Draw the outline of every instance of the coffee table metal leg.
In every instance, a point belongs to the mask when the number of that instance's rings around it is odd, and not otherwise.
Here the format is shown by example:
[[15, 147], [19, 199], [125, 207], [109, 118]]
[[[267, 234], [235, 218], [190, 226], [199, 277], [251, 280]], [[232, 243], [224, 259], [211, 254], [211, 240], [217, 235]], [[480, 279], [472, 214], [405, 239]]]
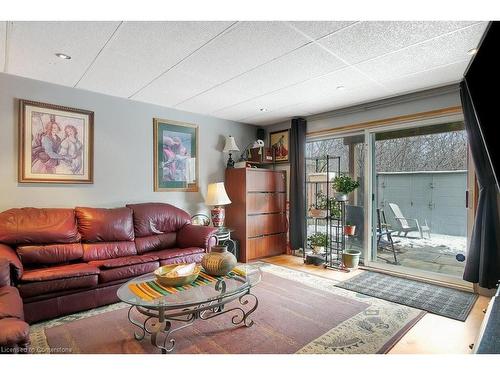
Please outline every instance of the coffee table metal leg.
[[[236, 325], [241, 323], [244, 322], [245, 327], [250, 327], [254, 324], [254, 320], [250, 319], [250, 315], [257, 309], [258, 305], [258, 299], [255, 295], [251, 294], [249, 290], [246, 294], [238, 298], [241, 305], [247, 305], [251, 299], [255, 300], [254, 301], [254, 306], [246, 312], [242, 309], [240, 309], [243, 313], [241, 319], [238, 319], [238, 315], [233, 316], [232, 321], [232, 323]], [[250, 299], [247, 297], [253, 297]]]
[[[173, 351], [176, 343], [175, 338], [170, 336], [175, 332], [190, 326], [193, 324], [197, 317], [197, 313], [188, 311], [186, 311], [186, 315], [185, 319], [177, 317], [169, 319], [168, 314], [169, 313], [165, 314], [165, 308], [158, 308], [158, 325], [155, 330], [151, 336], [151, 344], [160, 349], [163, 354], [169, 353]], [[172, 328], [172, 322], [175, 321], [184, 322], [186, 323], [175, 328]], [[162, 342], [160, 345], [158, 342], [158, 338], [160, 338]], [[164, 335], [163, 339], [160, 335]]]
[[[193, 308], [187, 308], [181, 312], [177, 312], [167, 311], [165, 307], [151, 308], [144, 308], [133, 305], [128, 312], [128, 319], [132, 324], [140, 329], [141, 333], [134, 332], [134, 335], [137, 340], [142, 340], [146, 333], [151, 334], [150, 340], [152, 345], [160, 349], [163, 354], [173, 352], [176, 341], [171, 335], [177, 331], [192, 325], [196, 319], [207, 320], [226, 313], [235, 312], [237, 313], [232, 317], [231, 322], [236, 325], [243, 323], [246, 327], [250, 327], [255, 323], [249, 316], [258, 308], [258, 298], [252, 294], [249, 287], [243, 294], [238, 297], [236, 296], [226, 301], [222, 296], [226, 289], [224, 281], [216, 284], [216, 289], [221, 292], [221, 297], [207, 304], [201, 304]], [[143, 323], [133, 319], [131, 313], [134, 308], [140, 313], [146, 317]], [[227, 303], [237, 299], [241, 305], [228, 309], [223, 309]], [[180, 322], [184, 324], [172, 329], [173, 322]], [[152, 319], [157, 322], [151, 324], [148, 328], [148, 322]], [[243, 307], [252, 307], [246, 311]]]
[[134, 332], [134, 338], [138, 340], [142, 340], [145, 336], [146, 331], [145, 327], [146, 321], [150, 318], [148, 318], [142, 323], [139, 322], [133, 319], [131, 315], [132, 310], [135, 308], [137, 309], [135, 305], [133, 305], [129, 308], [128, 315], [128, 319], [134, 326], [138, 327], [141, 331], [140, 333]]

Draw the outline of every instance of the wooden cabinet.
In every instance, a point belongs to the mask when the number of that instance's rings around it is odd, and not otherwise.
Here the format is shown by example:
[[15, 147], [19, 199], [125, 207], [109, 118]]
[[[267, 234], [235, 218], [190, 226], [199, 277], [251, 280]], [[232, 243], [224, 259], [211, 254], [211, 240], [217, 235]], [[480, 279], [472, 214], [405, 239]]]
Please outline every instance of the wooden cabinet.
[[285, 171], [277, 171], [264, 169], [239, 168], [235, 169], [226, 169], [225, 187], [232, 203], [226, 207], [226, 225], [235, 230], [232, 237], [240, 241], [240, 257], [239, 261], [244, 262], [254, 259], [285, 253], [287, 240], [286, 203], [286, 176]]

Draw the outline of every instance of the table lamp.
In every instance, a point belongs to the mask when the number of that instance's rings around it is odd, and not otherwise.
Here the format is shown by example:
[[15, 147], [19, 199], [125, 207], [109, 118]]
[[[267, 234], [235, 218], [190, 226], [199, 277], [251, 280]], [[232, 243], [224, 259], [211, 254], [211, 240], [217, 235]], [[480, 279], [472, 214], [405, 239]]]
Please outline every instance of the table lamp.
[[236, 143], [234, 137], [233, 138], [231, 135], [227, 136], [226, 135], [224, 150], [223, 148], [223, 152], [228, 152], [229, 154], [229, 158], [227, 162], [227, 168], [234, 168], [234, 161], [232, 158], [232, 152], [235, 151], [239, 151], [239, 149]]
[[205, 201], [206, 205], [210, 206], [214, 206], [211, 212], [211, 216], [212, 222], [214, 227], [224, 227], [225, 211], [223, 206], [231, 203], [231, 202], [226, 192], [223, 182], [218, 182], [216, 183], [212, 183], [208, 185], [207, 197]]

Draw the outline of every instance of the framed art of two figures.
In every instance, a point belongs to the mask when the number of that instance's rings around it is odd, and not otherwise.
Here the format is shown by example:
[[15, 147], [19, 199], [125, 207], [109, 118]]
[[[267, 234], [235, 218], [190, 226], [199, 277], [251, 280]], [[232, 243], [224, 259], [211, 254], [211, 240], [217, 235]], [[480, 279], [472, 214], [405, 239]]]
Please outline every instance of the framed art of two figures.
[[67, 184], [84, 183], [93, 183], [93, 122], [94, 114], [90, 111], [25, 100], [19, 100], [19, 171], [18, 178], [19, 182], [48, 183], [63, 183]]
[[[93, 184], [94, 122], [94, 113], [91, 111], [20, 99], [19, 104], [19, 164], [18, 181], [22, 183], [83, 184]], [[198, 191], [198, 125], [154, 118], [153, 123], [153, 177], [153, 191]]]

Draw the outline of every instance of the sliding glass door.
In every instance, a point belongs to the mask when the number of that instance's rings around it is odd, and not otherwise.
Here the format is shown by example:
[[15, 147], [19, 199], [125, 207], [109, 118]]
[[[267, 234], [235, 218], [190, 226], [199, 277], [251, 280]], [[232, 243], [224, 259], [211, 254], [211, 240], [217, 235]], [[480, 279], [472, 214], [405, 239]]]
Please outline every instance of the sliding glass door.
[[370, 177], [365, 188], [372, 198], [369, 207], [371, 214], [367, 221], [371, 231], [371, 242], [365, 253], [365, 263], [369, 266], [461, 285], [467, 252], [468, 226], [470, 211], [466, 199], [468, 191], [469, 177], [468, 148], [467, 137], [462, 121], [448, 121], [442, 123], [396, 126], [366, 132], [365, 135], [368, 146], [369, 160], [367, 171]]

